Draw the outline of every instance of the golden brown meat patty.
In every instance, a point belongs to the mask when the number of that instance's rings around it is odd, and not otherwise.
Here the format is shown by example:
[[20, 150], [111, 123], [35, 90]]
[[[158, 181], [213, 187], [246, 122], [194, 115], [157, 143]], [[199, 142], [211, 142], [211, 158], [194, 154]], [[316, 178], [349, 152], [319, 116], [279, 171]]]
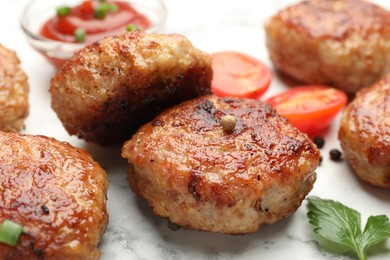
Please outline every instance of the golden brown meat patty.
[[165, 111], [153, 120], [140, 128], [134, 136], [124, 144], [121, 155], [129, 161], [128, 180], [133, 191], [145, 198], [153, 209], [154, 213], [182, 227], [206, 231], [236, 234], [254, 232], [262, 225], [273, 223], [292, 214], [300, 205], [302, 201], [311, 189], [316, 178], [315, 170], [319, 162], [319, 152], [310, 139], [295, 128], [285, 119], [278, 115], [270, 105], [258, 101], [245, 99], [219, 98], [211, 94], [184, 103]]
[[390, 71], [390, 12], [364, 0], [310, 0], [300, 2], [281, 11], [267, 21], [265, 28], [267, 39], [267, 45], [270, 57], [276, 68], [288, 75], [302, 82], [311, 83], [330, 84], [350, 94], [354, 93], [362, 87], [371, 85], [385, 74]]
[[20, 66], [20, 62], [15, 52], [0, 45], [0, 131], [9, 132], [18, 132], [22, 130], [24, 126], [24, 120], [28, 115], [29, 111], [28, 96], [29, 89], [26, 75]]
[[346, 108], [342, 116], [339, 132], [339, 139], [346, 158], [349, 162], [356, 173], [360, 178], [375, 186], [390, 189], [390, 75], [388, 75], [371, 87], [360, 90], [357, 94], [355, 99]]
[[97, 247], [106, 229], [108, 218], [106, 207], [107, 178], [104, 170], [83, 150], [73, 147], [69, 143], [60, 142], [54, 139], [42, 136], [23, 135], [14, 133], [0, 133], [0, 219], [1, 223], [6, 219], [10, 220], [23, 226], [23, 232], [16, 247], [0, 243], [0, 259], [99, 259], [100, 253]]
[[77, 135], [85, 140], [102, 144], [109, 144], [126, 140], [135, 132], [140, 125], [150, 120], [164, 109], [184, 100], [209, 93], [212, 76], [211, 59], [209, 55], [193, 47], [189, 40], [183, 36], [175, 34], [164, 35], [160, 34], [147, 34], [134, 31], [118, 37], [111, 37], [91, 44], [74, 55], [57, 73], [51, 81], [52, 106], [68, 132]]

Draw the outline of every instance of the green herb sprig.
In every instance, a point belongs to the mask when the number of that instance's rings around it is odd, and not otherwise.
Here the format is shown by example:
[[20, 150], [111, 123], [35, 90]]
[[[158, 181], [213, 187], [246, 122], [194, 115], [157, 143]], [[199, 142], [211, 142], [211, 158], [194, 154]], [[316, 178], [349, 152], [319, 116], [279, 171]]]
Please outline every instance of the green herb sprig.
[[359, 260], [367, 260], [367, 249], [390, 237], [390, 223], [388, 217], [384, 215], [372, 216], [369, 217], [363, 231], [361, 229], [361, 216], [359, 212], [344, 205], [336, 201], [321, 199], [317, 197], [308, 197], [308, 214], [309, 222], [313, 227], [313, 231], [320, 237], [325, 240], [317, 239], [321, 246], [322, 245], [331, 243], [339, 248], [336, 249], [345, 249], [346, 252], [351, 252], [357, 255]]

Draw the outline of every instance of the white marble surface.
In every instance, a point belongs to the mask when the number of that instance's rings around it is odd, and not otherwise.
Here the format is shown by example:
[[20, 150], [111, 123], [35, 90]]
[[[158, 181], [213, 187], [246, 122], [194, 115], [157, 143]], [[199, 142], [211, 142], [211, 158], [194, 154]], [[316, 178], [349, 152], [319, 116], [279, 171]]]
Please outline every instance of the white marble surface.
[[[31, 108], [24, 133], [40, 134], [54, 137], [87, 149], [93, 156], [107, 171], [110, 183], [108, 194], [108, 209], [110, 216], [108, 229], [100, 246], [103, 259], [265, 259], [351, 259], [347, 256], [340, 256], [321, 250], [314, 241], [306, 215], [306, 201], [294, 215], [273, 225], [267, 226], [250, 235], [238, 236], [225, 235], [186, 230], [172, 231], [168, 229], [165, 221], [154, 216], [144, 201], [133, 194], [126, 182], [126, 162], [120, 158], [120, 147], [103, 148], [92, 144], [87, 144], [82, 141], [68, 135], [50, 107], [49, 80], [55, 71], [47, 61], [28, 46], [18, 25], [18, 18], [22, 7], [28, 0], [1, 0], [0, 17], [0, 43], [17, 51], [24, 69], [29, 76]], [[241, 0], [237, 1], [227, 0], [164, 0], [167, 6], [168, 16], [165, 32], [173, 32], [185, 34], [192, 40], [194, 45], [208, 52], [223, 50], [235, 50], [245, 52], [254, 56], [271, 66], [265, 49], [262, 25], [266, 18], [281, 8], [296, 1], [292, 0]], [[329, 160], [328, 150], [339, 147], [336, 137], [337, 119], [326, 134], [326, 146], [322, 150], [324, 161], [318, 169], [318, 179], [310, 195], [337, 200], [360, 211], [364, 221], [369, 215], [384, 214], [390, 217], [390, 192], [373, 188], [357, 180], [345, 162], [336, 163]], [[266, 97], [288, 88], [279, 78], [275, 77]], [[369, 259], [390, 259], [390, 242], [386, 241], [382, 254], [370, 256]], [[376, 1], [385, 7], [390, 8], [390, 1]]]

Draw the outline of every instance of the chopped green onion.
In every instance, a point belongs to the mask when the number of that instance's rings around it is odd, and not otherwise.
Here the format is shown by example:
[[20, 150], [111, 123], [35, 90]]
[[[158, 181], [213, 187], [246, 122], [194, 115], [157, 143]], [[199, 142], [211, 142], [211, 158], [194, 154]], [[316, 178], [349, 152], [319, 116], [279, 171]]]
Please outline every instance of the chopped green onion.
[[119, 7], [115, 4], [110, 3], [109, 5], [108, 3], [108, 7], [109, 11], [114, 12], [118, 11]]
[[107, 13], [108, 9], [106, 5], [102, 4], [95, 8], [94, 13], [95, 18], [100, 19], [104, 19]]
[[102, 3], [94, 9], [94, 14], [95, 18], [100, 19], [104, 19], [109, 11], [111, 12], [115, 12], [118, 10], [118, 6], [114, 4]]
[[71, 8], [67, 6], [60, 6], [62, 7], [58, 7], [56, 11], [57, 12], [57, 16], [65, 16], [70, 14], [71, 12]]
[[77, 28], [74, 32], [74, 36], [76, 40], [76, 42], [84, 42], [86, 38], [86, 32], [84, 28]]
[[16, 246], [23, 230], [23, 226], [9, 220], [4, 220], [2, 224], [0, 226], [0, 242], [2, 242], [11, 246]]
[[139, 31], [141, 31], [139, 27], [135, 25], [129, 24], [128, 26], [127, 24], [126, 30], [129, 32], [134, 30]]

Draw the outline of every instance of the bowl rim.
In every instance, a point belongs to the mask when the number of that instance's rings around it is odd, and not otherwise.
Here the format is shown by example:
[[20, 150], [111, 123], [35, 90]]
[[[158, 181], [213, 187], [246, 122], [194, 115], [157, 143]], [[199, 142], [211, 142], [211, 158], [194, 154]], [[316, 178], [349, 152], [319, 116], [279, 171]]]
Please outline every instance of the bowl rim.
[[[27, 17], [27, 13], [34, 4], [38, 1], [43, 1], [41, 0], [30, 0], [24, 7], [21, 12], [19, 16], [19, 22], [23, 32], [29, 37], [33, 40], [41, 42], [50, 43], [55, 43], [63, 45], [76, 46], [81, 46], [79, 47], [85, 46], [88, 42], [79, 43], [62, 41], [50, 39], [42, 36], [38, 33], [33, 32], [30, 27], [28, 23]], [[157, 3], [158, 3], [161, 10], [162, 15], [160, 15], [157, 21], [149, 28], [145, 30], [145, 32], [154, 33], [158, 33], [157, 30], [164, 26], [166, 22], [167, 18], [167, 11], [165, 3], [161, 0], [152, 0]], [[121, 2], [132, 2], [135, 0], [114, 0]], [[146, 0], [142, 0], [141, 3]]]

